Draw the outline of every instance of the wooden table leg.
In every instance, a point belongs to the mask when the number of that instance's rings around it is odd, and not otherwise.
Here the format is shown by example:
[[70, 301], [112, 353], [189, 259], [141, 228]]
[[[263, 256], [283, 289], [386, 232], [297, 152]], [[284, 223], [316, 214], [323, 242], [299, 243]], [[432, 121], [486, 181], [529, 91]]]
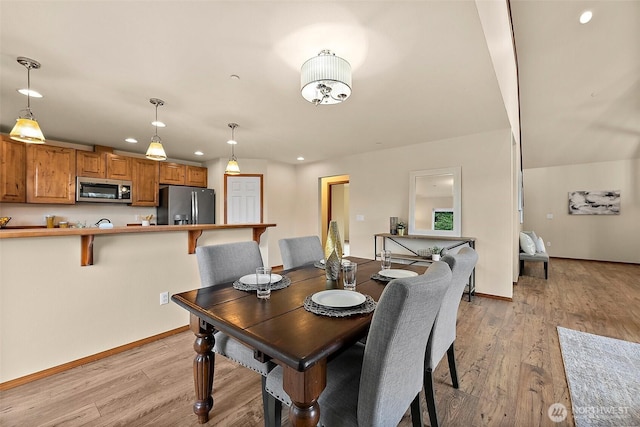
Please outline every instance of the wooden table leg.
[[209, 413], [213, 406], [212, 390], [215, 361], [215, 356], [212, 351], [214, 346], [215, 340], [213, 335], [214, 329], [212, 326], [193, 314], [190, 315], [190, 328], [196, 336], [194, 344], [194, 349], [197, 354], [194, 360], [193, 367], [196, 400], [193, 406], [194, 413], [198, 416], [198, 421], [201, 425], [207, 423], [209, 419]]
[[320, 418], [320, 408], [317, 400], [326, 385], [326, 359], [309, 368], [307, 371], [301, 372], [284, 365], [283, 382], [284, 389], [292, 400], [292, 404], [289, 413], [289, 418], [293, 427], [316, 427]]

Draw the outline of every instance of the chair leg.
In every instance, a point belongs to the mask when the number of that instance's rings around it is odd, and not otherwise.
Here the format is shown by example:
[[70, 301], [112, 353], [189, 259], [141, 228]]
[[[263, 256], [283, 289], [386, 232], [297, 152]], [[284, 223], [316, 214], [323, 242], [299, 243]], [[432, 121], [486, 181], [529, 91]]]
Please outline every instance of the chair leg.
[[520, 260], [519, 263], [519, 276], [521, 276], [523, 275], [524, 265], [524, 260]]
[[438, 427], [438, 420], [435, 401], [435, 392], [434, 388], [432, 370], [429, 368], [425, 369], [423, 382], [424, 384], [425, 395], [429, 416], [431, 427]]
[[420, 401], [420, 393], [418, 393], [414, 399], [411, 404], [411, 411], [412, 427], [422, 427], [424, 426], [422, 418], [422, 413]]
[[545, 280], [548, 280], [548, 262], [544, 262], [545, 278]]
[[449, 368], [452, 381], [453, 387], [457, 389], [459, 388], [458, 381], [456, 366], [455, 359], [454, 344], [453, 342], [447, 351], [447, 352]]
[[262, 376], [262, 392], [264, 417], [264, 421], [265, 427], [281, 427], [281, 417], [282, 403], [277, 399], [266, 391], [266, 377]]

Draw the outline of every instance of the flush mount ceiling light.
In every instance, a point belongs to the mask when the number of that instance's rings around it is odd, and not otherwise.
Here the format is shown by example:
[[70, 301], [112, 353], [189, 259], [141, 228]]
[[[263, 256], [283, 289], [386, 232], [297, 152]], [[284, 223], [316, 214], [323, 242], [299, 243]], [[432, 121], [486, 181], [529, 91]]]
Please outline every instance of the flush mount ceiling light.
[[351, 67], [349, 63], [342, 58], [336, 56], [330, 50], [323, 50], [315, 57], [310, 59], [303, 64], [301, 70], [301, 94], [308, 101], [317, 106], [321, 104], [336, 104], [344, 101], [350, 96], [352, 83], [351, 74]]
[[40, 69], [40, 63], [32, 59], [24, 57], [18, 57], [17, 62], [27, 68], [28, 77], [27, 100], [27, 108], [21, 111], [21, 115], [16, 121], [15, 125], [10, 133], [10, 138], [25, 143], [34, 143], [41, 144], [45, 143], [45, 138], [37, 122], [33, 116], [30, 106], [30, 69]]
[[44, 96], [43, 95], [36, 91], [32, 89], [28, 89], [22, 88], [24, 89], [17, 89], [17, 93], [18, 92], [23, 95], [28, 96], [35, 98], [41, 98]]
[[156, 98], [151, 98], [150, 101], [151, 104], [155, 105], [155, 123], [156, 121], [155, 130], [155, 134], [152, 138], [150, 144], [146, 153], [146, 158], [157, 161], [164, 161], [167, 157], [161, 142], [161, 138], [157, 135], [157, 121], [158, 123], [157, 115], [158, 107], [164, 105], [164, 101], [160, 99]]
[[589, 10], [585, 11], [580, 15], [579, 21], [581, 24], [585, 24], [589, 22], [592, 18], [593, 15], [591, 11]]
[[235, 129], [239, 125], [235, 123], [229, 123], [228, 125], [232, 131], [232, 136], [230, 140], [226, 142], [232, 146], [232, 155], [229, 161], [225, 170], [225, 174], [230, 175], [236, 175], [240, 174], [240, 169], [234, 151], [234, 146], [238, 143], [235, 141], [234, 134]]

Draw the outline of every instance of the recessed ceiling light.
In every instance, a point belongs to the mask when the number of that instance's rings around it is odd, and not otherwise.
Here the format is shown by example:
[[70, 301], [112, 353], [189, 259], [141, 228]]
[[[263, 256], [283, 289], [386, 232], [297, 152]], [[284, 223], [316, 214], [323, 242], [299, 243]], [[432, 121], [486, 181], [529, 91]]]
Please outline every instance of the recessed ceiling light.
[[166, 127], [166, 124], [160, 121], [154, 121], [150, 123], [154, 126], [161, 127]]
[[41, 98], [44, 96], [35, 90], [23, 88], [24, 89], [17, 89], [18, 92], [26, 96], [28, 95], [31, 97], [37, 98]]
[[238, 80], [241, 78], [237, 75], [235, 74], [231, 74], [233, 75], [230, 75], [230, 78], [234, 80]]
[[300, 156], [298, 157], [297, 158], [298, 161], [303, 161], [304, 159], [304, 157]]
[[195, 151], [194, 154], [198, 156], [202, 156], [205, 154], [201, 151]]
[[134, 138], [128, 137], [130, 138], [126, 138], [125, 141], [129, 143], [137, 143], [138, 141]]
[[584, 11], [580, 16], [579, 21], [581, 24], [585, 24], [589, 22], [592, 18], [592, 12], [590, 11]]

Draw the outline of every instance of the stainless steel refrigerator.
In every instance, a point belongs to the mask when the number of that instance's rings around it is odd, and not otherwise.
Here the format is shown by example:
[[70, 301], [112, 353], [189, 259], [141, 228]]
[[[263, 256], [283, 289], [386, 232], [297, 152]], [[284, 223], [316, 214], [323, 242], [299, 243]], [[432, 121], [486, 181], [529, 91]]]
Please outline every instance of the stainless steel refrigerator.
[[196, 187], [174, 186], [160, 187], [159, 200], [159, 205], [157, 209], [157, 220], [159, 225], [205, 224], [215, 224], [215, 191], [212, 189], [208, 189]]

